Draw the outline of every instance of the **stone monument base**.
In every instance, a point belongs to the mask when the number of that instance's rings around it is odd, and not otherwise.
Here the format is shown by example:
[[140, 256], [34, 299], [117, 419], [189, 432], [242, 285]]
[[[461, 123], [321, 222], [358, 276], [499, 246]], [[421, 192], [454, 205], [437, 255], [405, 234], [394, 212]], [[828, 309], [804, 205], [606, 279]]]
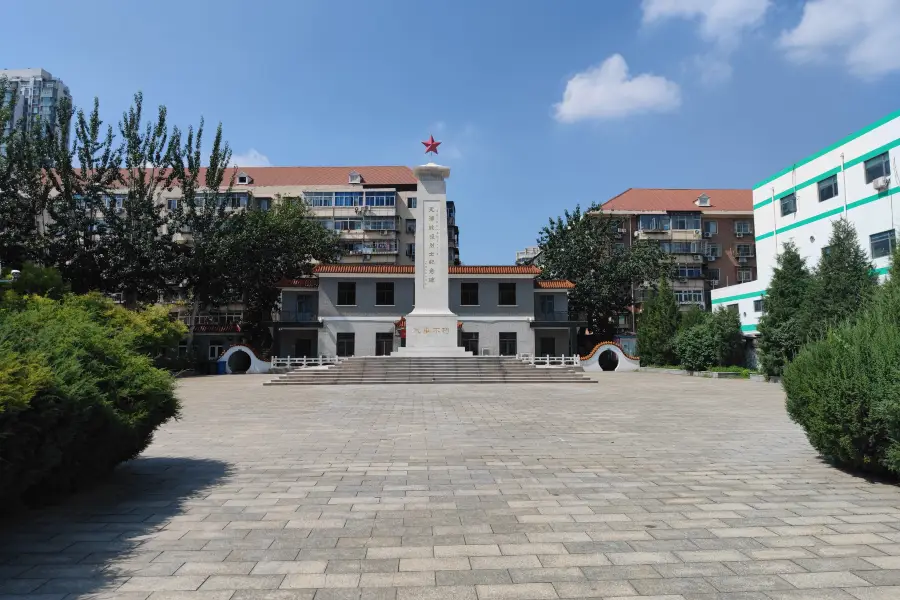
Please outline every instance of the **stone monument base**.
[[406, 318], [406, 347], [401, 347], [390, 356], [407, 357], [463, 357], [472, 356], [472, 353], [459, 346], [457, 342], [457, 316], [452, 314], [417, 314], [411, 313]]

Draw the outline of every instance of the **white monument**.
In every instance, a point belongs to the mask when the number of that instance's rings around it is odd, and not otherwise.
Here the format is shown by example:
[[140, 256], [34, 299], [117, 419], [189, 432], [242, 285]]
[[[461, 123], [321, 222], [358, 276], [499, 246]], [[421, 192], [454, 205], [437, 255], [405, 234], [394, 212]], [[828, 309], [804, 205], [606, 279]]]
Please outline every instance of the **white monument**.
[[[391, 354], [398, 356], [451, 357], [473, 355], [458, 345], [457, 315], [449, 309], [447, 213], [446, 200], [446, 180], [449, 176], [450, 168], [432, 163], [414, 168], [414, 173], [418, 180], [416, 216], [415, 298], [413, 311], [406, 316], [406, 346]], [[437, 142], [432, 139], [429, 151], [436, 151]]]

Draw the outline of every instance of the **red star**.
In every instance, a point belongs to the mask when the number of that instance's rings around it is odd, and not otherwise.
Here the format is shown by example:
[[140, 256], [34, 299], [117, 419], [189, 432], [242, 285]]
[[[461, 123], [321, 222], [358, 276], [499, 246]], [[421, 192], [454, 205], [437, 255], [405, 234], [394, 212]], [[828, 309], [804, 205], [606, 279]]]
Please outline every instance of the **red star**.
[[431, 153], [438, 154], [438, 147], [442, 142], [434, 140], [433, 135], [430, 135], [430, 140], [421, 142], [426, 148], [425, 153]]

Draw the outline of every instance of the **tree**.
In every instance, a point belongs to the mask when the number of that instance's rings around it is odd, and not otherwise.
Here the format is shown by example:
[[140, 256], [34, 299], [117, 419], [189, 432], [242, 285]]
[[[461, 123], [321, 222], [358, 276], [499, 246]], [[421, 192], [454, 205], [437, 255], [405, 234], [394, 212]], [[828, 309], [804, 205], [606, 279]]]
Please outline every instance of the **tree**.
[[[104, 277], [106, 224], [117, 210], [110, 198], [110, 190], [118, 180], [121, 150], [115, 146], [112, 127], [108, 125], [104, 134], [102, 121], [99, 115], [99, 101], [95, 97], [92, 111], [88, 117], [80, 109], [76, 116], [69, 100], [63, 100], [57, 110], [57, 125], [50, 138], [49, 152], [54, 168], [46, 170], [46, 177], [56, 193], [47, 202], [48, 213], [46, 262], [56, 267], [67, 281], [72, 282], [75, 293], [85, 293], [92, 290], [107, 290], [108, 282]], [[75, 115], [75, 135], [71, 148], [67, 145], [65, 136], [56, 135], [55, 131], [69, 131], [72, 124]]]
[[845, 217], [833, 222], [828, 245], [823, 253], [809, 288], [810, 306], [816, 307], [810, 314], [808, 326], [811, 334], [817, 338], [822, 338], [827, 330], [852, 317], [869, 303], [877, 286], [877, 276], [873, 271], [871, 263], [865, 250], [860, 246], [854, 226]]
[[[182, 194], [172, 217], [173, 228], [190, 236], [179, 247], [179, 280], [191, 306], [191, 315], [187, 343], [191, 349], [198, 313], [203, 308], [222, 303], [227, 297], [227, 283], [223, 275], [229, 267], [226, 261], [228, 249], [227, 233], [236, 233], [225, 226], [234, 213], [226, 210], [226, 203], [234, 181], [234, 171], [226, 191], [220, 191], [231, 156], [229, 144], [222, 142], [222, 125], [218, 126], [206, 169], [201, 168], [201, 148], [204, 124], [202, 118], [194, 138], [193, 127], [189, 128], [185, 142], [181, 145], [181, 132], [174, 127], [172, 143], [174, 181], [179, 186]], [[202, 186], [206, 192], [199, 191]]]
[[704, 310], [699, 305], [691, 305], [687, 311], [684, 311], [679, 314], [678, 329], [679, 333], [685, 331], [705, 322], [710, 313]]
[[759, 336], [759, 359], [761, 370], [769, 377], [780, 376], [785, 366], [794, 358], [808, 338], [809, 332], [807, 328], [809, 291], [812, 279], [804, 258], [800, 256], [797, 246], [792, 242], [786, 242], [782, 251], [776, 258], [776, 265], [764, 301], [764, 310], [758, 326]]
[[171, 188], [174, 174], [171, 168], [172, 154], [168, 140], [167, 112], [165, 106], [160, 106], [155, 120], [142, 125], [142, 95], [139, 91], [134, 97], [133, 105], [123, 115], [119, 128], [122, 139], [123, 166], [121, 181], [127, 191], [122, 212], [110, 211], [105, 216], [107, 233], [104, 237], [106, 260], [103, 276], [110, 291], [122, 292], [125, 307], [134, 308], [140, 301], [155, 302], [177, 285], [177, 266], [173, 237], [167, 213], [157, 201], [162, 190]]
[[227, 249], [224, 257], [229, 269], [223, 274], [228, 282], [231, 297], [240, 298], [244, 306], [244, 324], [242, 330], [249, 342], [267, 348], [271, 343], [268, 329], [264, 324], [278, 306], [280, 294], [278, 286], [280, 281], [310, 275], [314, 262], [335, 262], [340, 256], [339, 236], [308, 217], [307, 207], [301, 200], [290, 198], [277, 198], [271, 211], [252, 210], [239, 212], [226, 222]]
[[743, 363], [742, 351], [743, 347], [743, 338], [739, 312], [720, 307], [712, 314], [712, 318], [708, 322], [709, 326], [712, 331], [715, 345], [715, 366], [728, 366], [739, 365]]
[[676, 337], [675, 346], [678, 357], [679, 363], [684, 369], [691, 371], [702, 371], [717, 363], [717, 342], [715, 332], [712, 324], [713, 316], [709, 313], [704, 313], [705, 317], [701, 322], [680, 332]]
[[17, 268], [27, 260], [34, 260], [40, 257], [42, 237], [38, 222], [51, 189], [42, 175], [47, 153], [46, 124], [36, 121], [31, 123], [23, 117], [7, 134], [5, 126], [14, 114], [18, 95], [12, 92], [7, 99], [8, 84], [6, 78], [0, 78], [0, 263]]
[[542, 279], [567, 279], [576, 285], [570, 294], [570, 311], [577, 313], [584, 313], [590, 327], [596, 335], [606, 337], [614, 335], [616, 318], [632, 306], [634, 289], [648, 281], [656, 281], [669, 272], [671, 262], [657, 244], [644, 241], [635, 241], [629, 247], [618, 232], [621, 222], [614, 217], [602, 213], [599, 205], [594, 204], [583, 214], [579, 206], [572, 212], [567, 211], [555, 220], [551, 219], [541, 231], [537, 242], [541, 249]]
[[637, 351], [643, 363], [651, 365], [669, 365], [675, 363], [675, 338], [678, 327], [678, 307], [674, 294], [667, 279], [663, 278], [660, 282], [657, 290], [644, 304], [638, 321], [637, 336]]

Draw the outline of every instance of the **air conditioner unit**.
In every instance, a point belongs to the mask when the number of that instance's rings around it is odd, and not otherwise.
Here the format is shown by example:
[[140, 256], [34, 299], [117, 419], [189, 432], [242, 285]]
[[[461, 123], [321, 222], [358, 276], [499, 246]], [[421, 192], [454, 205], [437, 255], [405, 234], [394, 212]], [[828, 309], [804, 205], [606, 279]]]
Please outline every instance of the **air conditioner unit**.
[[633, 235], [634, 237], [638, 237], [642, 231], [638, 230], [636, 231], [635, 231]]
[[743, 238], [744, 234], [740, 232], [737, 232], [735, 235], [736, 238]]
[[885, 176], [877, 178], [872, 182], [875, 189], [879, 191], [883, 191], [888, 189], [890, 185], [891, 180], [891, 176]]
[[710, 280], [710, 283], [711, 287], [717, 287], [719, 284], [719, 280], [717, 279], [713, 279], [715, 280]]
[[738, 262], [742, 264], [744, 264], [748, 261], [747, 257], [738, 257]]
[[702, 256], [704, 255], [697, 254], [699, 255], [694, 255], [694, 259], [698, 261], [702, 261], [704, 257]]
[[711, 232], [704, 232], [703, 234], [703, 238], [706, 239], [710, 239], [712, 235]]
[[368, 253], [365, 253], [364, 255], [363, 253], [362, 260], [365, 262], [371, 261], [372, 257], [372, 255]]
[[617, 229], [617, 233], [623, 234], [626, 233], [626, 229], [621, 227]]

